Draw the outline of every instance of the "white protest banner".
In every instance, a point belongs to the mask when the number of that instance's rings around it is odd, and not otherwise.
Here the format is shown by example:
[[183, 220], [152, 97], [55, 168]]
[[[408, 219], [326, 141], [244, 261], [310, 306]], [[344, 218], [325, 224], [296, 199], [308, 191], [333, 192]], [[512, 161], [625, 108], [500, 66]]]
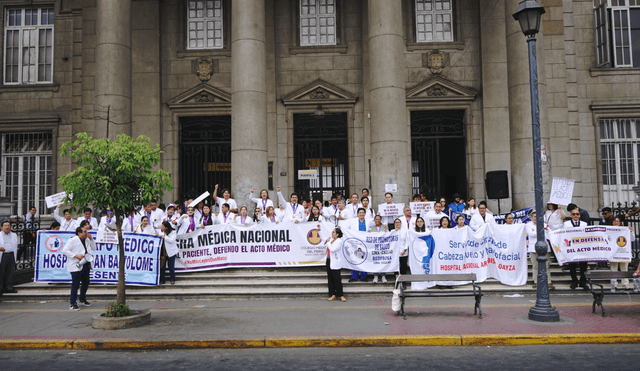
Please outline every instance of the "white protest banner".
[[49, 196], [45, 197], [45, 200], [47, 204], [47, 208], [52, 208], [57, 206], [63, 204], [63, 201], [66, 196], [66, 192], [62, 192]]
[[197, 205], [207, 197], [210, 195], [208, 191], [207, 191], [201, 195], [189, 204], [188, 207], [194, 207]]
[[[161, 243], [161, 237], [144, 234], [122, 233], [125, 247], [125, 284], [130, 285], [158, 285], [159, 259]], [[37, 236], [36, 253], [35, 282], [71, 282], [71, 275], [67, 270], [66, 266], [68, 258], [62, 253], [63, 247], [69, 239], [75, 236], [75, 232], [59, 231], [39, 231]], [[119, 265], [119, 246], [114, 244], [95, 243], [94, 259], [91, 265], [90, 277], [91, 283], [105, 283], [114, 284], [118, 283]], [[96, 238], [95, 232], [89, 232]]]
[[558, 229], [547, 234], [560, 266], [572, 262], [604, 262], [608, 261], [613, 262], [631, 262], [631, 248], [632, 236], [631, 231], [628, 227], [600, 226], [589, 226], [585, 227], [581, 227]]
[[180, 251], [175, 263], [176, 270], [187, 271], [194, 271], [241, 267], [290, 266], [316, 266], [325, 264], [326, 248], [322, 243], [330, 234], [335, 225], [328, 223], [307, 222], [295, 224], [287, 222], [276, 224], [269, 223], [253, 225], [248, 227], [228, 224], [209, 226], [187, 234], [177, 236], [177, 241]]
[[414, 215], [418, 215], [422, 214], [427, 213], [433, 210], [433, 207], [435, 202], [410, 202], [411, 212]]
[[[475, 232], [469, 228], [455, 229], [439, 229], [431, 231], [430, 237], [426, 234], [420, 234], [410, 231], [408, 237], [410, 256], [410, 266], [413, 274], [475, 273], [477, 277], [477, 282], [482, 282], [489, 278], [494, 278], [507, 285], [517, 286], [525, 284], [527, 279], [527, 263], [525, 233], [525, 228], [524, 224], [514, 225], [503, 225], [487, 224], [487, 228], [482, 228]], [[438, 284], [444, 285], [465, 284], [452, 282], [433, 282], [429, 283], [412, 284], [412, 289], [423, 289]]]
[[574, 184], [575, 180], [555, 177], [553, 179], [552, 187], [550, 195], [549, 203], [552, 203], [562, 205], [567, 205], [571, 203]]
[[393, 193], [397, 192], [397, 184], [385, 184], [385, 192], [389, 192]]
[[404, 203], [398, 204], [389, 204], [383, 203], [385, 204], [379, 204], [378, 207], [378, 212], [380, 216], [399, 216], [403, 215]]
[[344, 231], [341, 261], [342, 268], [374, 273], [395, 272], [399, 271], [399, 261], [398, 256], [401, 249], [398, 245], [398, 233], [394, 231], [386, 233], [370, 233], [352, 230], [348, 229], [344, 229]]
[[96, 239], [96, 243], [118, 244], [118, 237], [117, 232], [113, 231], [98, 230], [97, 233]]

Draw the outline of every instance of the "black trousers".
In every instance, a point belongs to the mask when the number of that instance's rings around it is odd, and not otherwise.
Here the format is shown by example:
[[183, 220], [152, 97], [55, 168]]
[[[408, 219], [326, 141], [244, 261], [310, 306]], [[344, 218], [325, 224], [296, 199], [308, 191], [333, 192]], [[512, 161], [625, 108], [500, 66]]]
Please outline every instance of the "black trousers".
[[9, 290], [13, 290], [13, 277], [15, 270], [15, 265], [14, 252], [4, 252], [0, 261], [0, 292]]
[[341, 269], [333, 270], [330, 267], [330, 258], [327, 258], [326, 262], [326, 266], [328, 281], [328, 287], [329, 295], [331, 296], [335, 295], [336, 297], [340, 297], [344, 296], [343, 291], [343, 287], [341, 279]]
[[409, 270], [408, 265], [408, 256], [400, 256], [399, 259], [399, 270], [401, 275], [403, 275], [407, 274]]
[[[581, 262], [577, 263], [569, 263], [569, 267], [570, 273], [572, 280], [573, 284], [579, 282], [580, 285], [586, 285], [586, 280], [585, 273], [587, 269], [587, 262]], [[576, 272], [579, 265], [580, 271], [580, 279], [578, 280]]]

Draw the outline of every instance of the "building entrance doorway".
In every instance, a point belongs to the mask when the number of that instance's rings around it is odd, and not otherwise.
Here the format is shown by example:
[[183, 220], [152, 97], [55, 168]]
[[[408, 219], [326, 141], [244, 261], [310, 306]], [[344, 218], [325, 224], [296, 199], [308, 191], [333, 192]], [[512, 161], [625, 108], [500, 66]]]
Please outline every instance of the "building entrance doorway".
[[[347, 197], [348, 185], [348, 148], [347, 113], [332, 113], [323, 115], [307, 114], [294, 114], [294, 165], [295, 175], [294, 189], [303, 197], [312, 200], [316, 198], [323, 200], [330, 200], [331, 195], [339, 192]], [[317, 170], [317, 179], [302, 180], [298, 179], [298, 170]]]
[[215, 185], [219, 183], [220, 189], [231, 187], [231, 116], [199, 116], [195, 117], [180, 117], [179, 144], [179, 194], [184, 198], [194, 198], [207, 191], [212, 193]]
[[440, 111], [419, 111], [411, 112], [412, 169], [413, 194], [424, 192], [430, 201], [438, 197], [444, 197], [449, 201], [454, 193], [458, 193], [465, 197], [468, 189], [466, 162], [466, 145], [464, 121], [464, 110], [444, 110]]

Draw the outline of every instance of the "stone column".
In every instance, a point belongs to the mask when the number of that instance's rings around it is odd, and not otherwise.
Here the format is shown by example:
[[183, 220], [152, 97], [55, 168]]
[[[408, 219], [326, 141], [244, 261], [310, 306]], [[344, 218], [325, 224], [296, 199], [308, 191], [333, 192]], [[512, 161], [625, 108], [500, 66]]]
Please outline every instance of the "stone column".
[[131, 135], [131, 127], [132, 75], [131, 24], [132, 0], [98, 0], [96, 28], [97, 42], [95, 50], [95, 91], [94, 114], [94, 138], [113, 138], [122, 133]]
[[369, 36], [368, 40], [369, 54], [369, 85], [371, 140], [371, 172], [373, 203], [378, 204], [384, 202], [385, 184], [397, 184], [399, 190], [394, 195], [394, 203], [409, 203], [411, 195], [410, 137], [406, 115], [404, 52], [404, 44], [402, 26], [402, 11], [401, 0], [368, 0], [368, 11]]
[[[481, 52], [482, 64], [482, 110], [483, 114], [484, 172], [499, 170], [507, 170], [511, 175], [509, 114], [508, 78], [505, 72], [507, 68], [507, 52], [505, 30], [505, 0], [480, 0], [480, 7], [481, 16], [480, 21]], [[511, 210], [511, 199], [500, 200], [501, 210]], [[498, 210], [498, 204], [496, 200], [488, 200], [490, 210]], [[484, 199], [477, 194], [476, 197]], [[509, 194], [512, 194], [511, 188]]]
[[[268, 155], [267, 150], [267, 92], [266, 79], [265, 4], [264, 0], [235, 0], [232, 5], [232, 135], [232, 178], [231, 183], [232, 195], [239, 205], [250, 205], [249, 194], [253, 186], [259, 191], [267, 186]], [[220, 185], [221, 189], [227, 185]]]
[[[528, 46], [519, 24], [512, 15], [517, 9], [519, 1], [506, 1], [505, 6], [506, 33], [507, 45], [509, 104], [511, 168], [512, 209], [519, 209], [535, 205], [534, 184], [531, 106], [529, 68]], [[542, 144], [547, 146], [547, 153], [549, 153], [549, 136], [548, 119], [546, 105], [546, 74], [545, 69], [543, 35], [540, 31], [537, 35], [538, 81], [539, 87], [540, 127], [541, 132]], [[550, 188], [549, 179], [549, 164], [542, 162], [544, 188]]]

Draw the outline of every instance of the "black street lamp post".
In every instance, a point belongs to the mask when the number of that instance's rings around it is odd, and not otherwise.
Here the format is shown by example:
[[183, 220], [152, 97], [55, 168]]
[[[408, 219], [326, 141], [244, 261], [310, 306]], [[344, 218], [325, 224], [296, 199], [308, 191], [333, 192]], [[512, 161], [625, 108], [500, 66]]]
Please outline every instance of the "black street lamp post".
[[537, 280], [537, 297], [535, 306], [529, 309], [529, 319], [542, 322], [558, 322], [560, 318], [556, 308], [551, 306], [546, 269], [547, 253], [547, 246], [544, 232], [542, 171], [541, 158], [540, 114], [538, 96], [538, 82], [536, 48], [536, 40], [535, 36], [540, 29], [541, 17], [546, 11], [536, 1], [526, 0], [520, 2], [516, 11], [512, 16], [519, 22], [523, 32], [527, 39], [529, 50], [529, 63], [533, 140], [534, 174], [534, 183], [536, 214], [537, 240], [535, 247], [538, 265]]

